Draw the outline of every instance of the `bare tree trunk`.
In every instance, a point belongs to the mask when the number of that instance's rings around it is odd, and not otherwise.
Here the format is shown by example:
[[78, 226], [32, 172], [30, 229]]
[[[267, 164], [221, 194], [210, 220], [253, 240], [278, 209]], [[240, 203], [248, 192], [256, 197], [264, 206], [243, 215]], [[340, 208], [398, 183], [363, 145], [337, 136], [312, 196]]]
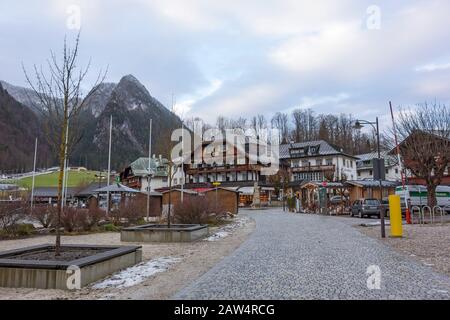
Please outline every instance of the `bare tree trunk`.
[[[48, 69], [46, 73], [42, 67], [34, 66], [35, 81], [31, 80], [23, 66], [23, 68], [27, 81], [39, 101], [40, 105], [38, 109], [42, 113], [42, 117], [44, 124], [48, 141], [53, 148], [54, 152], [59, 156], [59, 164], [60, 170], [58, 180], [58, 194], [55, 251], [56, 256], [60, 255], [61, 237], [60, 232], [63, 207], [62, 203], [63, 199], [63, 182], [66, 159], [70, 150], [78, 141], [73, 131], [70, 135], [68, 132], [68, 124], [76, 119], [90, 97], [98, 90], [100, 85], [106, 77], [106, 73], [100, 72], [94, 85], [87, 95], [82, 94], [83, 82], [89, 70], [90, 62], [85, 68], [77, 66], [79, 40], [80, 34], [78, 34], [73, 49], [69, 48], [65, 38], [63, 50], [63, 57], [61, 62], [57, 59], [56, 55], [52, 52], [47, 64]], [[67, 139], [68, 134], [71, 139]]]
[[436, 185], [433, 183], [428, 183], [427, 181], [427, 199], [428, 205], [432, 208], [437, 205], [436, 192], [437, 185]]
[[170, 180], [169, 181], [169, 191], [168, 208], [168, 228], [172, 227], [171, 226], [171, 195], [172, 187], [170, 179], [171, 173], [170, 175], [171, 170], [169, 168], [169, 175], [168, 175]]
[[61, 239], [61, 231], [60, 233], [61, 225], [61, 217], [63, 213], [62, 198], [63, 181], [65, 166], [66, 145], [65, 141], [66, 141], [67, 116], [65, 116], [63, 123], [63, 128], [61, 132], [61, 141], [59, 151], [59, 163], [60, 169], [58, 179], [58, 196], [57, 211], [56, 232], [55, 251], [55, 255], [58, 256], [60, 255]]

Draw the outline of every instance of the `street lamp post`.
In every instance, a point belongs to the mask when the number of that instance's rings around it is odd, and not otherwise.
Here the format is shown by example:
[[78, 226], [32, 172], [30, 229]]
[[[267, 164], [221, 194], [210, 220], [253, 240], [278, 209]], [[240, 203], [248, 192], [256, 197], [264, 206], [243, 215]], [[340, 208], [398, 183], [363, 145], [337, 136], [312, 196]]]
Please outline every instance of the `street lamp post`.
[[364, 120], [356, 120], [354, 127], [356, 129], [361, 129], [365, 123], [372, 126], [376, 130], [377, 144], [377, 149], [378, 171], [379, 171], [377, 175], [378, 177], [380, 192], [380, 207], [381, 237], [384, 238], [386, 237], [385, 232], [385, 212], [384, 207], [382, 203], [383, 198], [382, 175], [381, 168], [382, 170], [381, 161], [380, 139], [379, 128], [379, 121], [377, 116], [376, 121], [372, 122]]

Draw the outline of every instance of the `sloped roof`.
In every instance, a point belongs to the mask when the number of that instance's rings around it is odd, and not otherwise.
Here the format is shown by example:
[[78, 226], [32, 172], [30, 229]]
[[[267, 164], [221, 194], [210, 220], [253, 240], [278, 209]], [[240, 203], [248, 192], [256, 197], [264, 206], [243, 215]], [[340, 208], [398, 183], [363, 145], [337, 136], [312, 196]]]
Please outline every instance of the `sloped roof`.
[[[135, 176], [148, 176], [149, 172], [149, 157], [141, 157], [134, 161], [130, 166]], [[161, 162], [159, 158], [151, 158], [151, 167], [150, 165], [151, 173], [156, 177], [164, 177], [168, 175], [167, 170], [161, 170], [161, 166], [167, 166], [168, 160], [163, 157]]]
[[[347, 181], [344, 183], [356, 186], [365, 187], [365, 188], [369, 187], [370, 188], [379, 187], [379, 181], [377, 180], [358, 180], [354, 181]], [[395, 187], [399, 185], [399, 182], [393, 181], [384, 180], [383, 182], [382, 180], [382, 187]]]
[[308, 186], [317, 187], [322, 187], [331, 189], [336, 188], [343, 188], [344, 186], [344, 184], [340, 182], [326, 182], [326, 184], [324, 187], [323, 182], [313, 181], [305, 181], [301, 184], [301, 188], [304, 188]]
[[[34, 197], [57, 197], [58, 195], [58, 188], [56, 187], [36, 187], [34, 191]], [[75, 194], [76, 188], [73, 188], [69, 187], [66, 192], [69, 197], [73, 196]]]
[[[297, 143], [284, 144], [280, 145], [280, 159], [299, 158], [318, 156], [334, 155], [339, 154], [345, 155], [354, 158], [354, 156], [350, 155], [344, 153], [342, 149], [336, 146], [334, 146], [327, 142], [323, 140], [319, 140], [315, 141], [312, 141]], [[292, 157], [289, 150], [294, 149], [304, 148], [306, 147], [318, 147], [318, 154], [310, 154], [303, 156], [298, 156]]]
[[199, 193], [193, 190], [188, 189], [184, 189], [182, 190], [177, 188], [178, 189], [166, 190], [162, 192], [164, 194], [170, 192], [177, 191], [181, 193], [183, 191], [183, 193], [189, 194], [196, 195]]
[[19, 189], [19, 186], [15, 184], [1, 184], [0, 182], [0, 190], [15, 190]]
[[121, 184], [117, 183], [94, 190], [93, 192], [98, 193], [114, 192], [121, 193], [139, 193], [140, 191], [133, 189]]
[[[354, 156], [358, 158], [357, 162], [358, 168], [358, 169], [367, 168], [372, 168], [373, 166], [372, 164], [364, 166], [362, 162], [366, 161], [370, 161], [379, 157], [377, 152], [370, 152], [372, 153], [367, 153]], [[397, 157], [391, 154], [389, 154], [389, 151], [381, 151], [380, 154], [381, 158], [385, 158], [385, 164], [388, 166], [392, 166], [396, 164], [397, 164]]]
[[87, 187], [80, 191], [75, 195], [79, 196], [89, 196], [93, 194], [95, 190], [106, 186], [107, 184], [107, 182], [103, 181], [99, 182], [93, 182], [87, 186]]
[[[150, 196], [162, 196], [162, 193], [154, 191], [151, 191], [150, 194]], [[139, 192], [144, 195], [148, 195], [148, 192], [142, 191]]]

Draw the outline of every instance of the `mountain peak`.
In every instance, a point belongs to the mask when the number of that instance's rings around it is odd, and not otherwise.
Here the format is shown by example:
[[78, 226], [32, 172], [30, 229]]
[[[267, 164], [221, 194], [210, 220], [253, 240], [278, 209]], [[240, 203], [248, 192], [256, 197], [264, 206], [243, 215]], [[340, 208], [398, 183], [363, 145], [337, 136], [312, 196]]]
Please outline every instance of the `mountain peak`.
[[139, 81], [134, 75], [130, 74], [129, 74], [124, 76], [121, 78], [121, 82], [122, 80], [125, 81], [139, 82]]
[[119, 85], [125, 85], [123, 84], [130, 85], [134, 85], [138, 87], [142, 90], [147, 91], [147, 90], [143, 84], [133, 75], [132, 74], [128, 74], [128, 75], [123, 76], [119, 82]]

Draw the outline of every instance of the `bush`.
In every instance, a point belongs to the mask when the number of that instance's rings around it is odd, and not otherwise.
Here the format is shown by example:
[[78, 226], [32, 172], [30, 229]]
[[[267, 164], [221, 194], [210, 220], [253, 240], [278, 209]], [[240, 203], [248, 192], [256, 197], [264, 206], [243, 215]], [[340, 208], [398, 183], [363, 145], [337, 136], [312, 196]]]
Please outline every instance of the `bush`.
[[80, 214], [79, 221], [78, 221], [82, 230], [86, 231], [90, 231], [98, 227], [100, 221], [101, 221], [106, 218], [106, 213], [102, 210], [97, 207], [91, 207], [87, 210], [83, 210], [83, 211], [78, 214]]
[[2, 229], [4, 235], [9, 236], [16, 236], [17, 226], [18, 222], [25, 216], [28, 211], [28, 203], [25, 201], [12, 201], [10, 202], [0, 203], [0, 229]]
[[18, 236], [29, 236], [34, 234], [35, 232], [35, 228], [33, 224], [17, 224], [15, 228], [15, 235]]
[[120, 228], [115, 225], [111, 223], [110, 224], [106, 224], [101, 227], [102, 230], [106, 232], [116, 232], [120, 231]]
[[65, 232], [84, 231], [91, 231], [98, 227], [99, 222], [105, 217], [105, 213], [100, 209], [97, 208], [83, 209], [69, 207], [65, 207], [62, 214], [61, 219], [61, 223], [64, 228]]
[[61, 226], [63, 227], [66, 232], [71, 232], [75, 231], [80, 224], [79, 222], [81, 214], [82, 215], [84, 214], [79, 211], [86, 209], [80, 209], [69, 207], [65, 207], [63, 210], [61, 217]]
[[173, 219], [175, 223], [186, 224], [215, 224], [219, 222], [225, 218], [225, 214], [217, 214], [212, 210], [210, 205], [206, 198], [202, 197], [198, 197], [194, 198], [190, 198], [185, 200], [182, 205], [175, 206], [173, 212]]
[[54, 220], [57, 214], [57, 207], [49, 206], [38, 206], [33, 208], [32, 214], [34, 218], [38, 220], [44, 228], [49, 228], [53, 226], [55, 221]]
[[122, 225], [126, 226], [139, 224], [140, 221], [141, 223], [146, 215], [146, 201], [144, 198], [140, 198], [134, 197], [136, 198], [130, 198], [126, 201], [120, 204], [118, 208], [111, 213], [111, 217], [113, 218], [114, 224], [118, 225]]

